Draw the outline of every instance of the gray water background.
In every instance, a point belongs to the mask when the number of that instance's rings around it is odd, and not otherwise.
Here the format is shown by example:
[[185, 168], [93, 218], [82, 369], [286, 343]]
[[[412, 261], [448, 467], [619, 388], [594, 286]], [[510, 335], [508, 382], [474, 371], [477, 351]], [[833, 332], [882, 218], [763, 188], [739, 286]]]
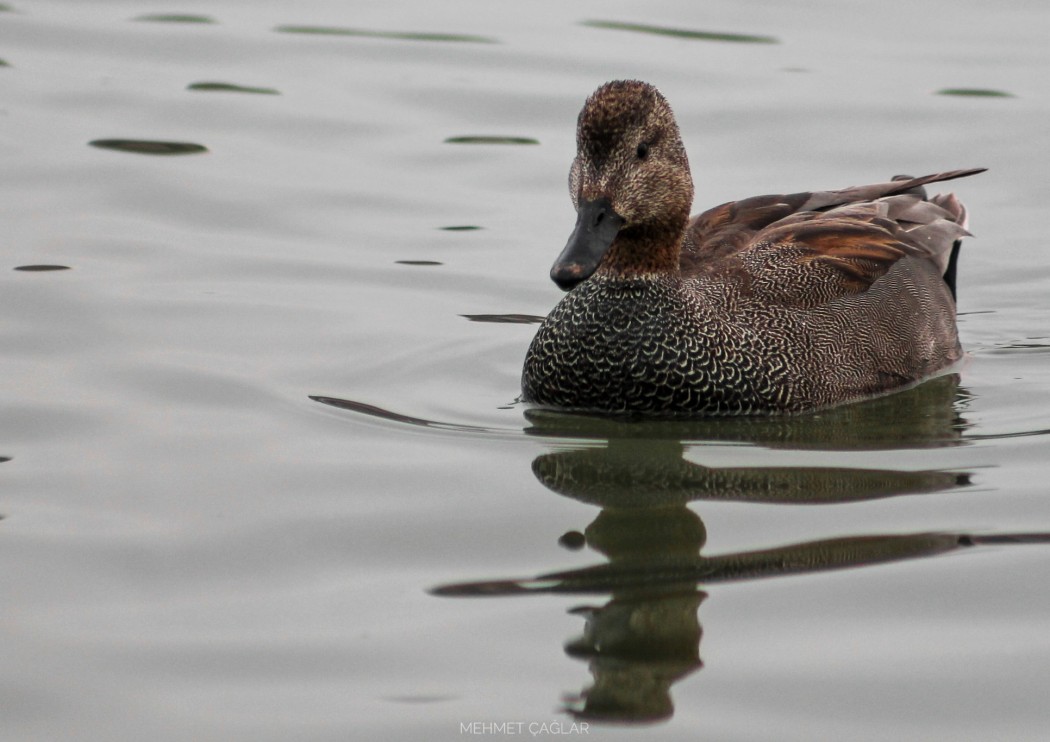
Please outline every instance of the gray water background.
[[[746, 195], [848, 186], [894, 175], [984, 165], [990, 172], [952, 185], [972, 212], [960, 273], [960, 332], [971, 357], [955, 388], [889, 405], [890, 414], [751, 430], [731, 425], [640, 433], [641, 439], [678, 440], [686, 461], [716, 470], [820, 470], [954, 473], [955, 486], [897, 486], [892, 495], [805, 505], [711, 497], [688, 505], [706, 528], [705, 554], [733, 553], [834, 537], [943, 531], [994, 533], [1049, 531], [1050, 272], [1045, 233], [1050, 8], [1035, 2], [627, 2], [527, 3], [158, 2], [21, 0], [0, 11], [0, 112], [4, 234], [0, 283], [0, 515], [0, 738], [7, 740], [461, 740], [472, 722], [572, 723], [562, 704], [592, 684], [587, 663], [563, 651], [584, 626], [568, 609], [608, 598], [574, 595], [454, 600], [427, 592], [442, 583], [531, 575], [603, 562], [595, 547], [567, 552], [557, 538], [595, 522], [596, 504], [552, 492], [532, 471], [540, 456], [603, 448], [602, 429], [550, 433], [515, 402], [522, 358], [536, 325], [490, 320], [544, 315], [561, 295], [546, 274], [575, 220], [565, 186], [579, 105], [600, 82], [625, 76], [655, 82], [674, 106], [694, 170], [697, 209]], [[760, 740], [1040, 740], [1050, 727], [1050, 550], [1012, 544], [844, 571], [703, 586], [701, 669], [693, 667], [670, 687], [674, 715], [644, 725], [589, 724], [588, 738]], [[196, 143], [208, 152], [161, 156], [88, 145], [108, 139]], [[604, 27], [593, 20], [769, 38], [713, 38]], [[353, 401], [349, 408], [320, 404], [311, 395]], [[188, 89], [217, 81], [251, 90]], [[943, 94], [960, 88], [1008, 95]]]

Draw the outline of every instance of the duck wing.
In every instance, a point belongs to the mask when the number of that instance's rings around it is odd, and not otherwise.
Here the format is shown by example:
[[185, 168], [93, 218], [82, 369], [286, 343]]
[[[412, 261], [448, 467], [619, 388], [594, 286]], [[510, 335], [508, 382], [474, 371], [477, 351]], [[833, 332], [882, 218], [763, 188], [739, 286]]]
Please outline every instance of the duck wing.
[[909, 256], [929, 261], [954, 291], [954, 256], [958, 239], [967, 235], [965, 209], [952, 193], [926, 199], [923, 185], [979, 173], [984, 169], [966, 169], [918, 177], [901, 176], [889, 182], [831, 191], [755, 197], [721, 205], [692, 218], [680, 263], [684, 276], [720, 275], [738, 277], [748, 285], [747, 292], [768, 303], [789, 303], [800, 308], [824, 303], [836, 297], [863, 292], [898, 261]]

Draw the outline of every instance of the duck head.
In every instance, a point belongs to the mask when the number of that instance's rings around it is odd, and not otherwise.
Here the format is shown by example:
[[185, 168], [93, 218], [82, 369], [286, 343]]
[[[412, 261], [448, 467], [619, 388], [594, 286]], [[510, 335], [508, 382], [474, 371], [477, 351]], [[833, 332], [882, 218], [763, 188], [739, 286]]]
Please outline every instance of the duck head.
[[577, 154], [570, 171], [569, 186], [578, 219], [573, 233], [551, 270], [552, 281], [567, 291], [593, 274], [601, 266], [601, 271], [639, 276], [677, 269], [682, 240], [694, 195], [687, 157], [670, 105], [654, 86], [638, 81], [614, 81], [601, 86], [588, 98], [577, 120]]

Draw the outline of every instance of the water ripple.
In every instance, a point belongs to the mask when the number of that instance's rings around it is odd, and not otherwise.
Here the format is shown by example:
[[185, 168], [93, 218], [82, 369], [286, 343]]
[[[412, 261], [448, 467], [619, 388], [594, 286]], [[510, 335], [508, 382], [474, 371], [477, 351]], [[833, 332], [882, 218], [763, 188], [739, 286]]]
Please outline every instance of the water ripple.
[[514, 136], [474, 135], [447, 137], [443, 142], [453, 144], [496, 144], [519, 145], [536, 145], [540, 144], [539, 140], [530, 137]]
[[514, 432], [507, 430], [501, 431], [480, 426], [442, 422], [415, 417], [398, 413], [373, 405], [352, 400], [324, 396], [310, 395], [311, 400], [334, 407], [398, 423], [440, 430], [487, 434], [499, 432]]
[[581, 25], [595, 28], [627, 31], [686, 39], [740, 43], [775, 44], [779, 43], [778, 39], [772, 36], [708, 31], [675, 28], [636, 23], [600, 20], [581, 21]]
[[468, 34], [422, 32], [382, 31], [343, 27], [282, 25], [273, 29], [279, 33], [285, 33], [324, 36], [356, 37], [380, 39], [435, 42], [484, 43], [490, 44], [499, 43], [495, 38]]
[[214, 24], [218, 22], [210, 16], [190, 14], [162, 14], [147, 14], [133, 18], [133, 21], [189, 24]]
[[231, 83], [217, 82], [196, 82], [187, 86], [188, 90], [196, 91], [219, 92], [231, 92], [255, 94], [270, 95], [280, 95], [279, 91], [273, 88], [246, 86]]
[[204, 153], [209, 151], [204, 145], [186, 142], [122, 139], [100, 139], [90, 141], [88, 145], [99, 148], [138, 154], [166, 156]]
[[589, 567], [541, 574], [531, 578], [516, 578], [444, 584], [430, 589], [432, 595], [448, 597], [492, 597], [541, 593], [598, 594], [643, 589], [648, 590], [691, 583], [702, 585], [861, 567], [938, 555], [968, 547], [994, 545], [1050, 544], [1050, 532], [995, 534], [934, 533], [864, 535], [822, 540], [748, 552], [635, 564], [626, 562], [601, 564]]
[[30, 265], [15, 266], [14, 270], [28, 272], [46, 272], [53, 271], [70, 270], [69, 266], [53, 264], [32, 264]]
[[994, 89], [974, 88], [947, 88], [936, 91], [937, 95], [965, 97], [984, 97], [1009, 98], [1016, 97], [1014, 94], [1004, 91]]
[[464, 314], [460, 316], [474, 322], [499, 323], [524, 324], [538, 324], [543, 322], [545, 317], [537, 315], [508, 313], [509, 314]]

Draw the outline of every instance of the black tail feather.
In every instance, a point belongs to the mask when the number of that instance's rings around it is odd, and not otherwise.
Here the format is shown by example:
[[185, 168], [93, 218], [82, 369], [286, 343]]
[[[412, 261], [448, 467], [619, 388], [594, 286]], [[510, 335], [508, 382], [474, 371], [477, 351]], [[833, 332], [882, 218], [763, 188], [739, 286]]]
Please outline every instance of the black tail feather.
[[957, 290], [956, 286], [957, 266], [961, 245], [961, 240], [956, 240], [953, 244], [947, 267], [943, 276], [945, 281], [948, 286], [954, 300], [957, 301]]

